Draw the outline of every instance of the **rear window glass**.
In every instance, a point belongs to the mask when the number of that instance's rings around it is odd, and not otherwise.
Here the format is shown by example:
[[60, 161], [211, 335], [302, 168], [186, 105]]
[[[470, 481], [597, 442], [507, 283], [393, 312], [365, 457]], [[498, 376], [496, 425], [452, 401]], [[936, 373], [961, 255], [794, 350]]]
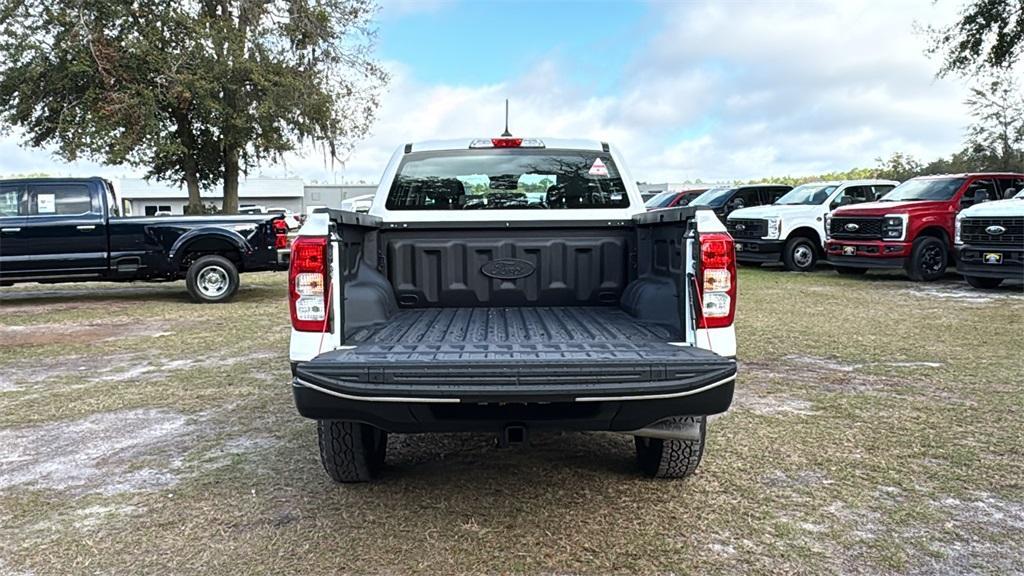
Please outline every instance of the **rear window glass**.
[[523, 209], [592, 209], [629, 207], [629, 199], [616, 165], [608, 154], [600, 151], [531, 149], [483, 149], [460, 151], [423, 152], [407, 154], [400, 165], [386, 203], [387, 210], [500, 210]]

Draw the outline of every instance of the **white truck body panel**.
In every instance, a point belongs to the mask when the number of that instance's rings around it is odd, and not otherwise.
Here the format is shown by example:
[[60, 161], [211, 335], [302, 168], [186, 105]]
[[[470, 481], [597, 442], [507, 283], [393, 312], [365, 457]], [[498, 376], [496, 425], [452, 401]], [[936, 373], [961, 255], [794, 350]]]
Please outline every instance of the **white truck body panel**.
[[816, 205], [785, 205], [773, 204], [739, 209], [734, 211], [729, 215], [729, 219], [779, 219], [781, 223], [778, 237], [763, 237], [763, 239], [781, 240], [785, 241], [793, 231], [802, 228], [809, 228], [816, 232], [820, 240], [821, 247], [824, 248], [826, 237], [825, 218], [831, 211], [830, 204], [847, 188], [858, 186], [891, 185], [896, 186], [898, 182], [887, 180], [862, 180], [834, 181], [807, 183], [812, 185], [829, 186], [837, 186], [824, 202]]

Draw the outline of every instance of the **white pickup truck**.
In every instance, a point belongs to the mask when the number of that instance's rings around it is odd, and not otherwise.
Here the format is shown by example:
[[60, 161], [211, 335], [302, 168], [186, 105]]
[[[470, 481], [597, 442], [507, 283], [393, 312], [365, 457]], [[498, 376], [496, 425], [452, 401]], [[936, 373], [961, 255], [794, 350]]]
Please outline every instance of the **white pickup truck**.
[[736, 379], [735, 340], [736, 278], [733, 241], [713, 213], [684, 207], [647, 213], [636, 185], [615, 148], [598, 141], [502, 137], [407, 144], [397, 150], [386, 169], [368, 215], [327, 209], [310, 215], [292, 246], [289, 294], [292, 328], [290, 350], [294, 401], [301, 415], [317, 420], [321, 461], [335, 482], [367, 481], [376, 476], [384, 464], [388, 433], [476, 431], [497, 433], [500, 444], [523, 442], [534, 429], [615, 431], [633, 435], [640, 469], [653, 477], [683, 477], [695, 471], [704, 452], [707, 416], [729, 409]]
[[805, 184], [791, 190], [772, 204], [735, 210], [728, 216], [727, 228], [736, 241], [737, 256], [739, 263], [756, 264], [782, 262], [789, 271], [812, 271], [819, 259], [823, 256], [826, 237], [825, 218], [834, 208], [875, 200], [894, 188], [899, 182], [885, 180], [852, 180], [848, 181], [817, 182]]
[[1024, 280], [1024, 190], [1011, 192], [1016, 194], [1010, 199], [980, 203], [963, 210], [957, 216], [955, 227], [955, 238], [957, 269], [971, 286], [977, 288], [996, 288], [1005, 280]]

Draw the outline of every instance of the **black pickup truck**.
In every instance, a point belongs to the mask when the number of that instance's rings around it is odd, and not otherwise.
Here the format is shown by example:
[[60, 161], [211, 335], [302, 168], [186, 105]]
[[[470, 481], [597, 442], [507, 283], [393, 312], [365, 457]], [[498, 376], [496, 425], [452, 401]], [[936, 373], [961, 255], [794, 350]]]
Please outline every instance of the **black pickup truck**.
[[287, 269], [289, 255], [286, 225], [280, 215], [165, 217], [122, 217], [113, 187], [101, 178], [76, 179], [24, 179], [0, 181], [0, 287], [25, 282], [49, 283], [91, 281], [165, 281], [185, 279], [188, 291], [195, 301], [205, 303], [222, 302], [232, 298], [239, 286], [239, 273]]

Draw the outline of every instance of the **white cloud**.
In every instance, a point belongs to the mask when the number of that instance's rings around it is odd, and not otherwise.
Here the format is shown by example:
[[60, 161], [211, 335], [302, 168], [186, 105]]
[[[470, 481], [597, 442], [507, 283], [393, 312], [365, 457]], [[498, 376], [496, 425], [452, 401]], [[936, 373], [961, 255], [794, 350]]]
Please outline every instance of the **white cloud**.
[[[911, 2], [838, 1], [833, 3], [708, 3], [653, 4], [655, 30], [637, 40], [633, 57], [618, 75], [620, 91], [595, 96], [570, 80], [568, 55], [560, 54], [534, 64], [528, 73], [493, 84], [473, 85], [428, 84], [418, 80], [400, 62], [387, 63], [394, 76], [370, 136], [358, 144], [342, 166], [325, 161], [322, 152], [290, 157], [284, 166], [264, 168], [263, 175], [299, 175], [309, 180], [376, 180], [395, 147], [414, 140], [498, 134], [502, 127], [504, 98], [511, 98], [511, 130], [517, 134], [598, 138], [616, 143], [631, 161], [633, 175], [643, 180], [724, 179], [806, 173], [873, 165], [875, 158], [900, 150], [928, 160], [957, 150], [967, 118], [962, 101], [966, 92], [958, 80], [934, 80], [935, 63], [923, 55], [925, 39], [914, 33], [914, 22], [951, 21], [956, 6], [919, 0]], [[14, 152], [9, 141], [0, 141], [0, 173], [12, 170], [11, 156], [26, 166], [15, 171], [45, 170], [53, 162], [43, 153]], [[408, 9], [400, 4], [385, 4], [384, 11]]]

